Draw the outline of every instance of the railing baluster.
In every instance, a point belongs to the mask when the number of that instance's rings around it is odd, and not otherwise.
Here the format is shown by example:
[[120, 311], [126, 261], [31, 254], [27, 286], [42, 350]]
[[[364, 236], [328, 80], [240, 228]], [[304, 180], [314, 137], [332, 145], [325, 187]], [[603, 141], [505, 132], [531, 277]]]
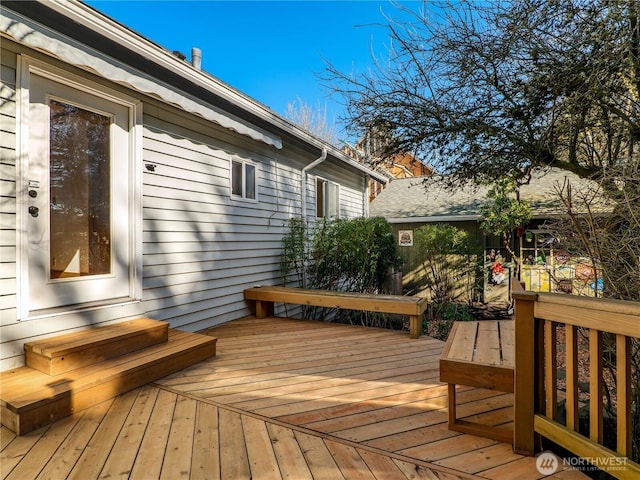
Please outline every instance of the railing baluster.
[[589, 435], [591, 440], [600, 443], [603, 441], [603, 367], [602, 332], [595, 329], [589, 329], [589, 376], [590, 406], [589, 415], [590, 431]]
[[552, 419], [556, 420], [557, 416], [557, 345], [556, 323], [551, 321], [544, 321], [544, 359], [545, 371], [544, 375], [545, 389], [545, 408], [546, 416]]
[[565, 360], [566, 370], [566, 427], [577, 432], [579, 425], [578, 394], [578, 355], [577, 328], [573, 325], [565, 324], [565, 335], [566, 339], [565, 350], [566, 362]]
[[616, 379], [617, 411], [617, 450], [620, 455], [625, 456], [631, 455], [631, 431], [632, 433], [631, 421], [631, 341], [629, 337], [618, 334], [616, 337]]

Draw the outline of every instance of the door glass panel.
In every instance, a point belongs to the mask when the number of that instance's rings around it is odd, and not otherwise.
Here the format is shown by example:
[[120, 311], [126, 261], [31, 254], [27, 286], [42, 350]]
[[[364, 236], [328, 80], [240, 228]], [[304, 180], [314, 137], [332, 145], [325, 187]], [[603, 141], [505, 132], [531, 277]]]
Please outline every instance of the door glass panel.
[[111, 228], [110, 129], [111, 119], [107, 116], [57, 101], [50, 101], [50, 279], [111, 274]]

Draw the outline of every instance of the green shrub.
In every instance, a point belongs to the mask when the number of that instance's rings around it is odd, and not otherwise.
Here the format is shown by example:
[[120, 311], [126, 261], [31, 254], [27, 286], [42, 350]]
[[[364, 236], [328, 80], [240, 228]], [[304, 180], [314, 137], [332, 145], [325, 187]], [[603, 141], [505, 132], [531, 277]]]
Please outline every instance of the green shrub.
[[384, 292], [389, 273], [401, 266], [401, 257], [390, 224], [381, 217], [359, 218], [351, 220], [336, 220], [328, 222], [319, 222], [313, 232], [312, 263], [309, 273], [311, 282], [314, 288], [345, 291], [376, 293]]
[[[301, 218], [291, 218], [288, 225], [289, 229], [282, 242], [281, 272], [284, 285], [291, 283], [308, 288], [369, 293], [388, 293], [388, 284], [390, 274], [401, 267], [402, 260], [391, 226], [385, 219], [378, 217], [347, 220], [340, 219], [318, 221], [310, 229]], [[389, 325], [393, 321], [370, 313], [340, 312], [341, 316], [351, 323], [360, 323], [373, 326]], [[325, 318], [333, 313], [320, 309], [307, 309], [306, 317]]]
[[473, 321], [475, 319], [468, 304], [452, 302], [440, 305], [431, 305], [431, 311], [428, 319], [423, 319], [423, 330], [427, 335], [445, 342], [455, 321]]

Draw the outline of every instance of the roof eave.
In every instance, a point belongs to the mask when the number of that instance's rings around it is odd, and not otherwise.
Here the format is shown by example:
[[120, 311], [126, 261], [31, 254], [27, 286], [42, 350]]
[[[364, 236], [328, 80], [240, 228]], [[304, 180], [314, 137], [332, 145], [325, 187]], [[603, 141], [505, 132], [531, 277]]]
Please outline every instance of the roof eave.
[[250, 115], [275, 128], [295, 137], [320, 150], [325, 149], [338, 161], [349, 165], [362, 173], [383, 183], [387, 183], [388, 179], [362, 164], [355, 161], [343, 152], [309, 133], [276, 113], [263, 104], [255, 100], [209, 74], [178, 58], [172, 53], [146, 38], [84, 3], [64, 0], [38, 0], [49, 8], [127, 49], [152, 61], [158, 66], [171, 72], [214, 94], [227, 102], [235, 104]]

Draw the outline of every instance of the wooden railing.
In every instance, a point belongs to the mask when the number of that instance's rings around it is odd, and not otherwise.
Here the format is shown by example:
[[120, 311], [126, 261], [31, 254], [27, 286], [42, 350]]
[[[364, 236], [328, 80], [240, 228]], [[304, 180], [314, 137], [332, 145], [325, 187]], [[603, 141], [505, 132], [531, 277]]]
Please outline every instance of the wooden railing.
[[[640, 466], [628, 458], [631, 454], [632, 422], [631, 390], [632, 386], [631, 341], [640, 337], [640, 303], [588, 298], [559, 294], [525, 292], [517, 281], [512, 288], [512, 295], [515, 301], [515, 331], [516, 343], [514, 393], [514, 452], [533, 455], [536, 434], [543, 436], [617, 478], [623, 479], [640, 478]], [[612, 346], [606, 352], [609, 359], [615, 358], [615, 366], [612, 370], [612, 379], [606, 387], [613, 388], [616, 401], [616, 447], [604, 447], [603, 404], [603, 355], [603, 338]], [[582, 389], [589, 392], [589, 413], [588, 436], [579, 432], [580, 389], [578, 379], [579, 355], [588, 359], [588, 388], [581, 382]], [[559, 396], [557, 358], [562, 349], [558, 347], [558, 337], [564, 331], [564, 348], [566, 375], [565, 402], [566, 420], [561, 422], [558, 414]]]

